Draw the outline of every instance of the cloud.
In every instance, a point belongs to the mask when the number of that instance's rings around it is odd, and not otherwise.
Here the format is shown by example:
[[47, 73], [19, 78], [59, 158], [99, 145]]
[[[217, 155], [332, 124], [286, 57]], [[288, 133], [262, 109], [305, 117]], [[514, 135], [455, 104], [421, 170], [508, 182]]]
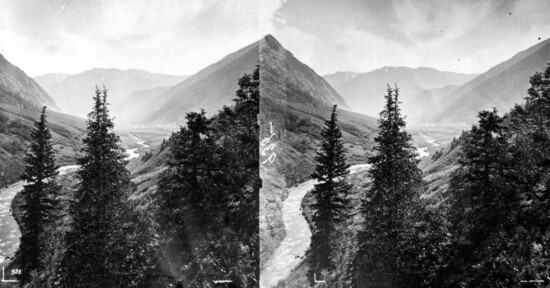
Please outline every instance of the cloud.
[[343, 0], [339, 1], [323, 0], [156, 0], [0, 0], [0, 53], [32, 76], [53, 72], [76, 73], [96, 67], [135, 68], [174, 74], [191, 74], [269, 33], [276, 37], [299, 58], [321, 73], [329, 73], [339, 70], [367, 71], [387, 65], [430, 66], [438, 69], [465, 72], [482, 72], [504, 60], [550, 36], [549, 1], [525, 0], [446, 1], [426, 0]]
[[190, 74], [255, 41], [260, 38], [258, 16], [259, 4], [257, 0], [195, 0], [191, 1], [169, 0], [150, 1], [146, 0], [129, 1], [123, 0], [3, 0], [0, 25], [3, 29], [0, 41], [0, 50], [6, 58], [33, 76], [51, 72], [76, 73], [96, 67], [135, 68], [174, 74]]
[[275, 28], [273, 34], [298, 57], [322, 74], [345, 70], [360, 71], [368, 71], [384, 66], [428, 66], [443, 70], [472, 73], [483, 72], [523, 50], [550, 36], [550, 18], [547, 14], [550, 7], [550, 1], [525, 0], [521, 1], [511, 0], [504, 1], [496, 0], [477, 1], [469, 0], [456, 1], [416, 0], [374, 0], [370, 1], [352, 0], [335, 1], [323, 0], [289, 0], [274, 12], [278, 19], [272, 23]]
[[288, 1], [286, 0], [267, 0], [261, 2], [259, 12], [259, 29], [262, 35], [271, 34], [273, 33], [275, 29], [274, 24], [280, 20], [276, 12]]

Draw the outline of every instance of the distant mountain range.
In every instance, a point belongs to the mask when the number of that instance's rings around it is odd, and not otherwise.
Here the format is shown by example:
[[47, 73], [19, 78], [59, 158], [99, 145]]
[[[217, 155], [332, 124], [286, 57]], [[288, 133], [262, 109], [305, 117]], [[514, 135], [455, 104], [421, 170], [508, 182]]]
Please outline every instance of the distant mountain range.
[[530, 85], [529, 78], [536, 72], [543, 72], [550, 60], [550, 38], [517, 54], [508, 60], [499, 64], [467, 83], [449, 91], [434, 92], [433, 100], [423, 102], [424, 109], [423, 117], [419, 118], [419, 122], [437, 124], [451, 124], [455, 123], [470, 124], [476, 122], [477, 112], [483, 109], [497, 108], [501, 113], [505, 113], [516, 104], [522, 103], [527, 95], [527, 90]]
[[403, 113], [408, 116], [407, 121], [412, 124], [423, 125], [470, 125], [476, 122], [477, 112], [484, 109], [491, 109], [495, 107], [504, 114], [517, 103], [521, 103], [526, 95], [529, 84], [529, 79], [536, 71], [543, 71], [550, 60], [550, 38], [521, 52], [481, 74], [464, 74], [440, 71], [430, 68], [384, 67], [367, 73], [339, 72], [323, 76], [344, 98], [353, 110], [369, 115], [376, 116], [382, 108], [386, 86], [396, 84], [400, 89]]
[[402, 107], [405, 115], [419, 108], [412, 101], [408, 101], [422, 91], [440, 88], [449, 85], [460, 85], [465, 83], [476, 77], [478, 74], [465, 74], [441, 71], [432, 68], [384, 67], [365, 73], [341, 72], [325, 75], [324, 77], [344, 98], [353, 110], [367, 115], [376, 116], [383, 109], [384, 97], [388, 84], [393, 87], [396, 83], [400, 90], [400, 95], [403, 103]]
[[150, 73], [146, 71], [133, 69], [128, 70], [95, 68], [91, 70], [76, 74], [69, 75], [65, 74], [48, 74], [40, 76], [34, 78], [53, 98], [63, 112], [81, 117], [85, 117], [89, 113], [96, 85], [102, 88], [103, 84], [108, 89], [111, 105], [111, 109], [117, 111], [125, 109], [125, 101], [127, 101], [127, 96], [136, 92], [164, 86], [172, 86], [184, 80], [187, 76], [178, 76], [155, 73]]

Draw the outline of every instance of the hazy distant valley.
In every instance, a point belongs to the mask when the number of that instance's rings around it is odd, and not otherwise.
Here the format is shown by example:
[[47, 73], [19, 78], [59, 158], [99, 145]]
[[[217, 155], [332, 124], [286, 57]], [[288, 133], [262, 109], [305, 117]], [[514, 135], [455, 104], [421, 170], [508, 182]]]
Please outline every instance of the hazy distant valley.
[[529, 86], [528, 79], [537, 71], [543, 71], [550, 56], [550, 40], [545, 40], [530, 48], [518, 53], [511, 58], [480, 74], [464, 74], [440, 71], [430, 68], [384, 67], [367, 73], [339, 72], [323, 76], [346, 99], [352, 110], [376, 117], [383, 103], [383, 96], [386, 90], [386, 84], [399, 86], [400, 90], [403, 112], [407, 117], [407, 121], [414, 126], [435, 126], [454, 125], [467, 127], [475, 122], [476, 114], [478, 110], [496, 108], [502, 112], [506, 111], [522, 101]]

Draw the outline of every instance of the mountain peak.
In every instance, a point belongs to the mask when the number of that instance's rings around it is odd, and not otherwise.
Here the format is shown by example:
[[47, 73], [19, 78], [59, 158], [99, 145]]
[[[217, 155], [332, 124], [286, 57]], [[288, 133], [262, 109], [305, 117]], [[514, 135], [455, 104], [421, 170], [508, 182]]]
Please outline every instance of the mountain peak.
[[278, 51], [282, 48], [283, 48], [279, 41], [273, 36], [271, 34], [267, 34], [264, 38], [264, 43], [265, 41], [266, 46], [273, 50]]
[[326, 106], [330, 107], [335, 104], [348, 109], [346, 102], [328, 82], [308, 66], [297, 59], [291, 52], [287, 50], [271, 35], [266, 35], [262, 40], [260, 52], [260, 73], [267, 76], [263, 79], [270, 79], [274, 82], [266, 85], [266, 87], [286, 87], [286, 89], [268, 89], [267, 97], [274, 99], [283, 99], [287, 101], [316, 106]]

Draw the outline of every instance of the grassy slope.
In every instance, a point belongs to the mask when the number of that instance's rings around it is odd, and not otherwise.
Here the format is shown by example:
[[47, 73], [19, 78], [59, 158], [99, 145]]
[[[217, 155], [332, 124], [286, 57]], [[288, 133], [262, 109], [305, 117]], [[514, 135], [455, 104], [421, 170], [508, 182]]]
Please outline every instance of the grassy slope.
[[447, 190], [449, 187], [450, 177], [455, 170], [459, 168], [459, 164], [458, 162], [461, 152], [461, 146], [460, 144], [451, 149], [450, 145], [445, 146], [442, 150], [442, 154], [438, 159], [430, 158], [425, 161], [421, 162], [419, 166], [422, 170], [424, 174], [424, 180], [428, 185], [427, 193], [423, 197], [435, 197], [443, 202], [447, 197]]
[[[0, 104], [0, 113], [8, 117], [12, 121], [21, 121], [21, 126], [4, 133], [0, 133], [0, 171], [5, 171], [5, 178], [0, 180], [0, 184], [16, 182], [23, 170], [23, 160], [31, 139], [30, 134], [35, 121], [39, 118], [40, 110], [21, 108], [17, 106], [6, 104]], [[75, 163], [75, 156], [79, 149], [82, 136], [85, 130], [85, 123], [83, 119], [76, 117], [51, 111], [47, 111], [49, 126], [51, 131], [54, 148], [57, 152], [57, 156], [56, 160], [58, 165], [67, 165]]]

